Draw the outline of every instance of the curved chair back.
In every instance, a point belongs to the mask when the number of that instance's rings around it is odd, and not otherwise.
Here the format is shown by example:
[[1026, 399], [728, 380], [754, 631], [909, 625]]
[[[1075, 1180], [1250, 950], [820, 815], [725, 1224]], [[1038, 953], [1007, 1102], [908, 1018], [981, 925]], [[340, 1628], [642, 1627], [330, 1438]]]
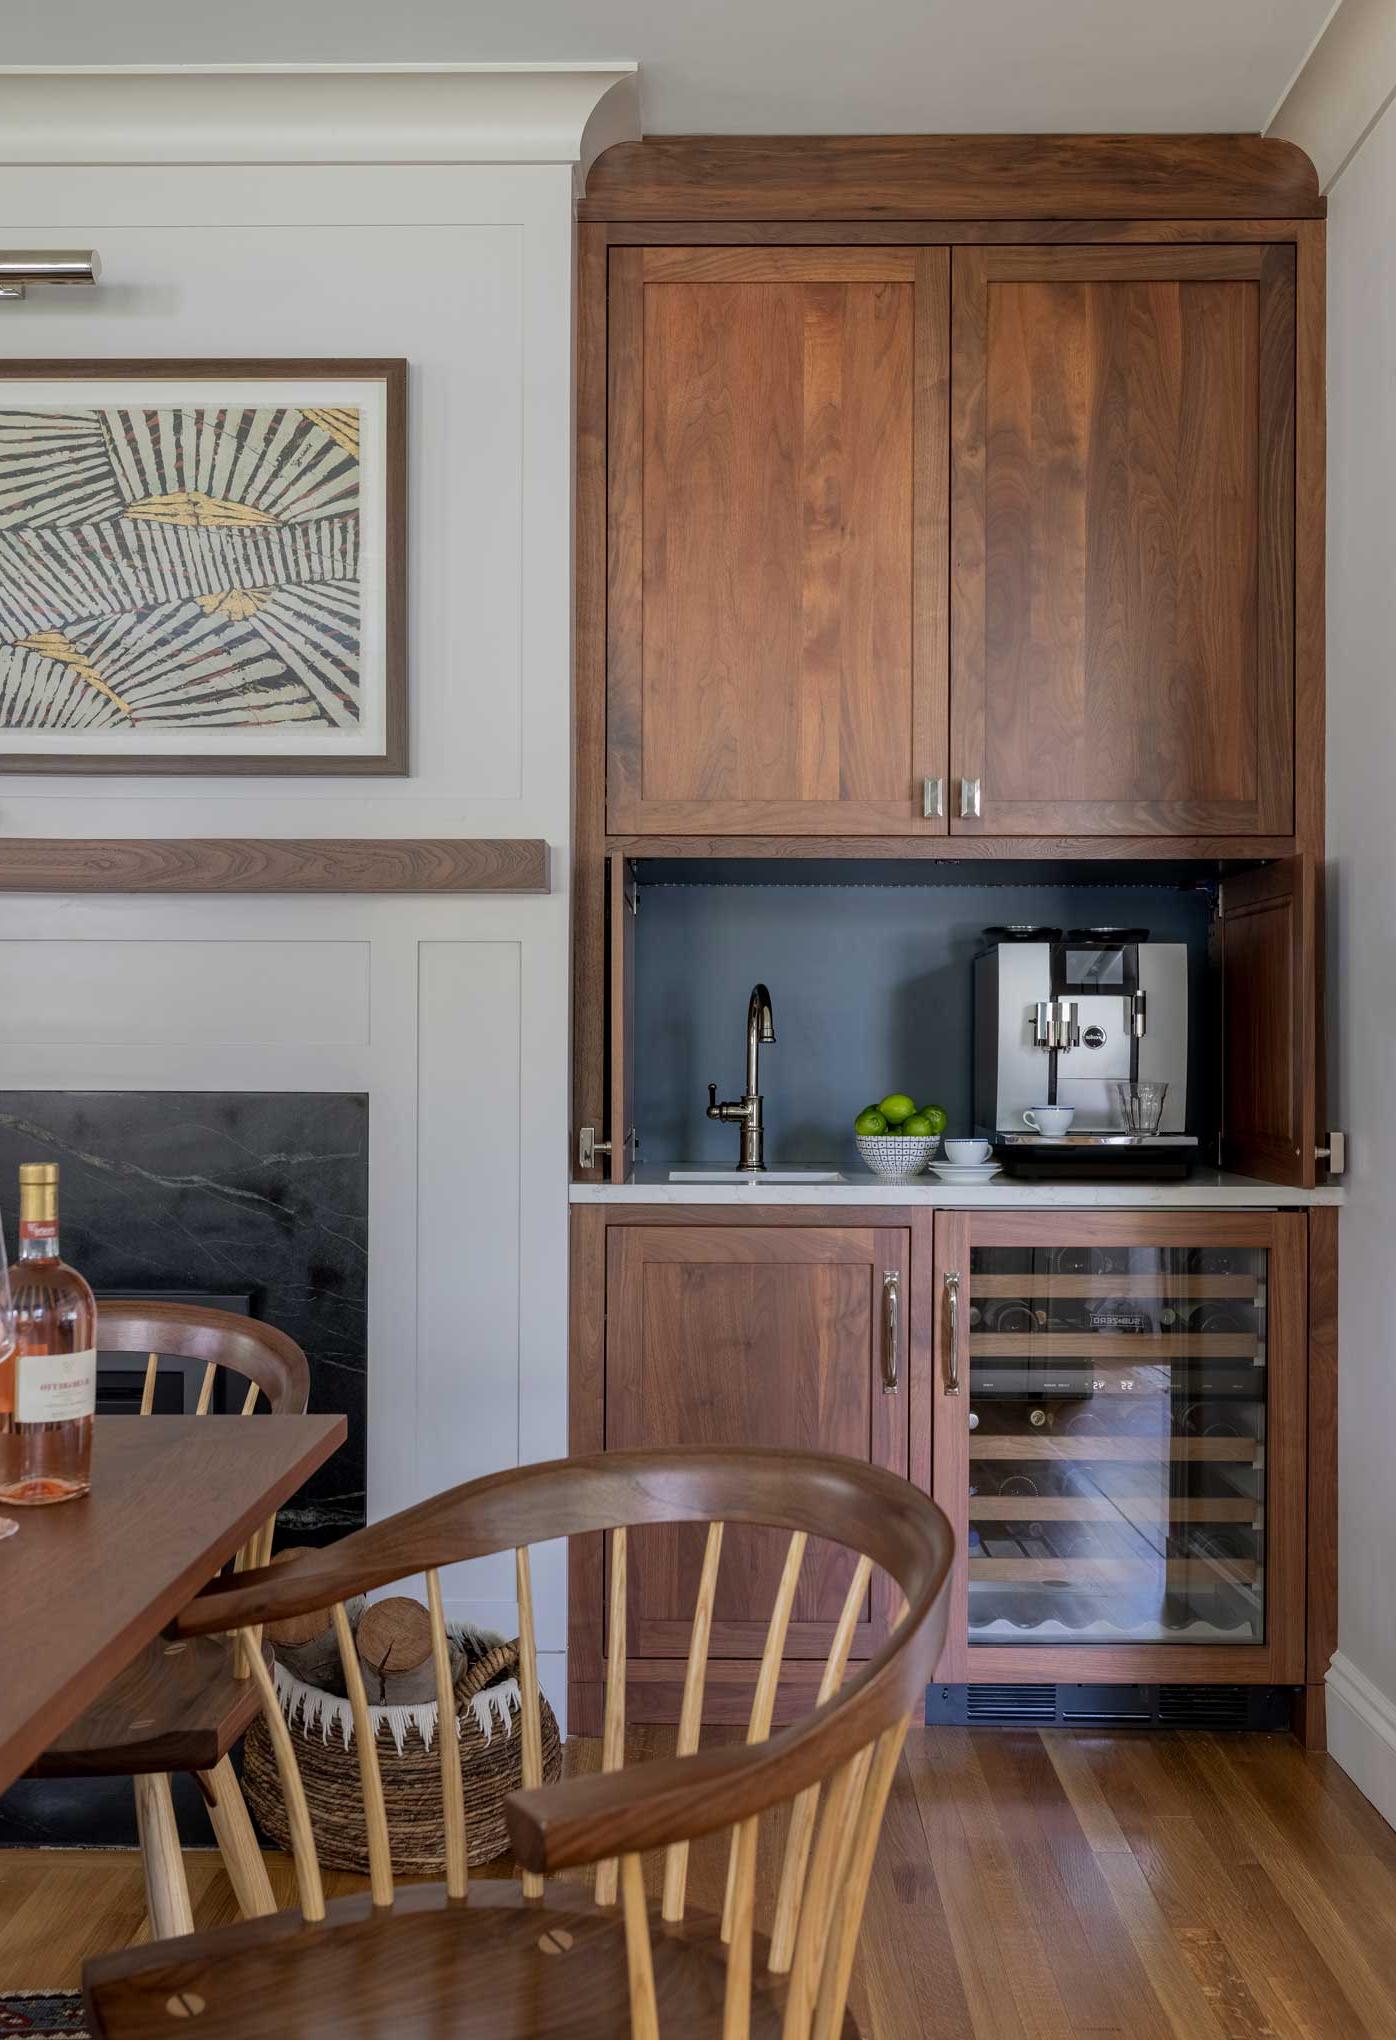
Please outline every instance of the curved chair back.
[[248, 1383], [241, 1414], [252, 1414], [260, 1393], [273, 1413], [304, 1414], [309, 1400], [309, 1368], [303, 1349], [276, 1327], [229, 1312], [195, 1305], [135, 1299], [108, 1299], [98, 1303], [98, 1351], [147, 1353], [147, 1363], [140, 1414], [152, 1413], [160, 1356], [201, 1359], [206, 1362], [196, 1412], [202, 1416], [209, 1410], [219, 1367]]
[[[657, 2040], [660, 2025], [642, 1853], [664, 1852], [662, 1921], [684, 1920], [689, 1842], [731, 1828], [722, 1934], [726, 1947], [723, 2040], [745, 2040], [752, 2016], [756, 1871], [762, 1816], [788, 1805], [766, 1979], [784, 1979], [783, 2040], [830, 2040], [841, 2032], [859, 1927], [883, 1811], [910, 1721], [921, 1707], [944, 1637], [953, 1536], [941, 1510], [899, 1477], [853, 1460], [751, 1449], [613, 1453], [507, 1471], [450, 1491], [319, 1551], [307, 1551], [274, 1569], [217, 1580], [178, 1619], [180, 1635], [236, 1630], [250, 1645], [260, 1623], [330, 1608], [354, 1720], [375, 1908], [394, 1905], [394, 1884], [376, 1744], [345, 1601], [420, 1571], [426, 1574], [438, 1703], [443, 1719], [454, 1706], [439, 1567], [513, 1548], [519, 1611], [523, 1789], [505, 1807], [526, 1893], [541, 1893], [543, 1873], [595, 1863], [597, 1903], [623, 1905], [632, 2034]], [[541, 1724], [529, 1549], [532, 1542], [610, 1531], [610, 1624], [602, 1773], [541, 1787]], [[624, 1769], [627, 1531], [664, 1522], [707, 1524], [675, 1757]], [[725, 1523], [772, 1526], [790, 1534], [756, 1679], [746, 1744], [699, 1750], [699, 1725]], [[858, 1555], [812, 1713], [770, 1733], [788, 1627], [809, 1536], [835, 1540]], [[302, 1913], [312, 1923], [326, 1916], [320, 1871], [293, 1746], [260, 1653], [250, 1649], [289, 1816]], [[448, 1896], [465, 1897], [467, 1849], [457, 1737], [438, 1733]], [[849, 1651], [875, 1566], [900, 1589], [901, 1616], [877, 1654], [846, 1678]]]

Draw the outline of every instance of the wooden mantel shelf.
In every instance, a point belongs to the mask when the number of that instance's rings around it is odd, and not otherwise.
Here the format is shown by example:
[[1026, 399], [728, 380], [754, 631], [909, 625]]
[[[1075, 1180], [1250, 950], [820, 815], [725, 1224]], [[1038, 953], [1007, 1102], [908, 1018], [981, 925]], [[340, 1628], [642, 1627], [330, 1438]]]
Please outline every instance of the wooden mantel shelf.
[[270, 839], [236, 838], [98, 839], [0, 838], [0, 893], [263, 893], [546, 894], [550, 889], [548, 844], [540, 839], [378, 838]]

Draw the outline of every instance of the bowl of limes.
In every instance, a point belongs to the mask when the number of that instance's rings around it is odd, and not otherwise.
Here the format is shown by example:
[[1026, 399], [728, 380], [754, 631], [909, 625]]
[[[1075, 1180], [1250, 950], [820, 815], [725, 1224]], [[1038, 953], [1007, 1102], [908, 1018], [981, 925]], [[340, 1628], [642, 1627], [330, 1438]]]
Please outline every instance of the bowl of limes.
[[872, 1173], [886, 1180], [909, 1180], [922, 1173], [938, 1151], [947, 1122], [947, 1113], [935, 1103], [918, 1107], [909, 1093], [895, 1090], [858, 1114], [854, 1124], [855, 1141], [860, 1157]]

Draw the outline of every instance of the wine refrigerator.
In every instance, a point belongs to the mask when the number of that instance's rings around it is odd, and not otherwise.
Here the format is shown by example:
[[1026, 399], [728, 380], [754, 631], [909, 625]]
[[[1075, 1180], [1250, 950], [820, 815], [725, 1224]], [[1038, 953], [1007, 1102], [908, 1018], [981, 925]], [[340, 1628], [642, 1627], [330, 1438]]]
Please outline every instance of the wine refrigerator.
[[957, 1214], [937, 1231], [938, 1320], [933, 1419], [936, 1496], [957, 1527], [956, 1599], [941, 1678], [970, 1682], [1167, 1680], [1279, 1683], [1302, 1678], [1304, 1261], [1300, 1215], [1113, 1214]]

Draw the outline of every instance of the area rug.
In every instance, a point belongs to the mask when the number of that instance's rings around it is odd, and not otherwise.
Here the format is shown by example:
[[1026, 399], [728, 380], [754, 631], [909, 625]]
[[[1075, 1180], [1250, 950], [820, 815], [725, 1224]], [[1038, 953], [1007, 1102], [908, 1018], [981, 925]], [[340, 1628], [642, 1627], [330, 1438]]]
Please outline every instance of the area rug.
[[0, 2036], [24, 2036], [24, 2040], [86, 2040], [87, 2031], [80, 1992], [20, 1992], [0, 1995]]

